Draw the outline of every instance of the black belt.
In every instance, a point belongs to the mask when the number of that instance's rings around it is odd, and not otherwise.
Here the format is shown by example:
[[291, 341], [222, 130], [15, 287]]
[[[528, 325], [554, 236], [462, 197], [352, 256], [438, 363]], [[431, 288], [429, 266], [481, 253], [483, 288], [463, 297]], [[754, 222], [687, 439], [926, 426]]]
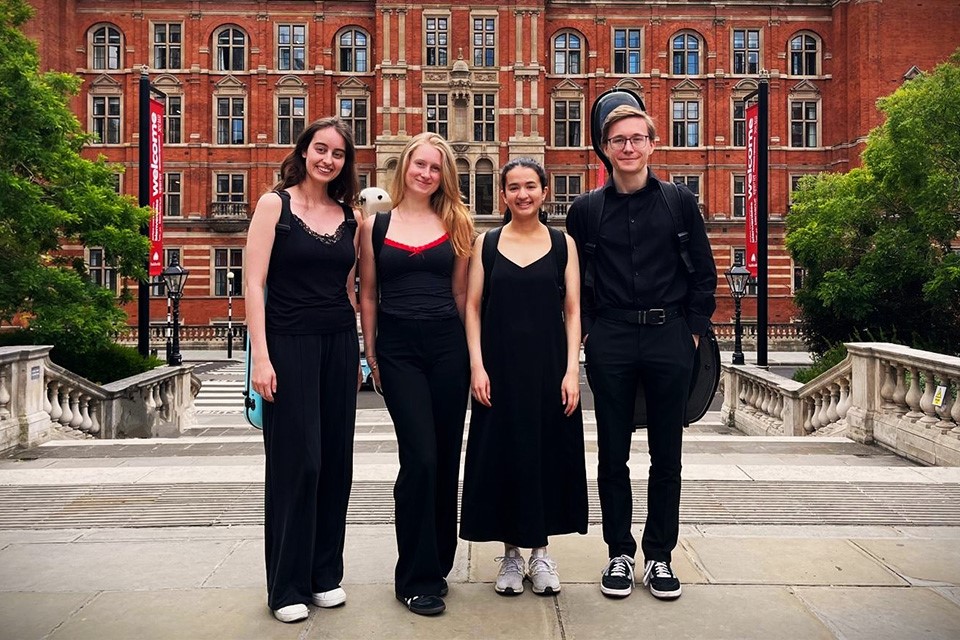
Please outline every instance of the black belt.
[[662, 308], [639, 310], [635, 310], [611, 308], [602, 308], [597, 310], [597, 315], [606, 319], [633, 324], [646, 325], [664, 325], [667, 321], [684, 316], [681, 307], [670, 307], [668, 308]]

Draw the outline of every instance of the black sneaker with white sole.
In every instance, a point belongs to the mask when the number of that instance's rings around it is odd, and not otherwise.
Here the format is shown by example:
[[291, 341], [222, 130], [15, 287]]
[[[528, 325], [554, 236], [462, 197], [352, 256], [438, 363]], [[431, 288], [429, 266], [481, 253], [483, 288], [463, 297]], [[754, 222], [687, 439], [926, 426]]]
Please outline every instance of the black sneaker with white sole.
[[415, 614], [427, 616], [441, 614], [445, 609], [445, 605], [444, 601], [441, 597], [433, 595], [422, 595], [405, 598], [397, 595], [397, 599], [407, 606], [408, 609]]
[[681, 593], [681, 586], [680, 582], [673, 572], [668, 562], [660, 561], [646, 561], [643, 579], [643, 584], [649, 587], [651, 594], [659, 599], [672, 600], [680, 597]]
[[603, 595], [614, 598], [622, 598], [630, 595], [635, 582], [634, 575], [634, 560], [625, 554], [610, 559], [601, 576], [601, 591]]

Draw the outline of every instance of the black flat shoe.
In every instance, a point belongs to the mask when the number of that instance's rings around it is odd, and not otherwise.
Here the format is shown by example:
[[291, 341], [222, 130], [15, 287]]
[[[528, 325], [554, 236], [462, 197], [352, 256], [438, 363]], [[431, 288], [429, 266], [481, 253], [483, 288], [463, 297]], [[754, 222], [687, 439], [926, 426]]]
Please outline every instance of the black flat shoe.
[[443, 585], [441, 588], [439, 592], [439, 596], [441, 597], [445, 597], [448, 595], [449, 591], [449, 587], [446, 579], [443, 579]]
[[445, 609], [445, 604], [442, 598], [438, 596], [427, 595], [404, 598], [397, 595], [397, 599], [406, 605], [409, 610], [415, 614], [427, 616], [441, 614]]

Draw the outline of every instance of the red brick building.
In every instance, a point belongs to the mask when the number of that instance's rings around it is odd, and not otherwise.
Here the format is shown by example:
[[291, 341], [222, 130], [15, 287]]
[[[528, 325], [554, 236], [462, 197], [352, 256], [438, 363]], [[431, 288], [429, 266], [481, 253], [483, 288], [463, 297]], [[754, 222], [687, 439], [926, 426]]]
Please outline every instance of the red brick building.
[[[234, 271], [235, 295], [241, 296], [244, 234], [252, 205], [275, 182], [279, 164], [305, 122], [335, 113], [352, 123], [359, 146], [359, 168], [365, 185], [386, 185], [408, 136], [429, 128], [449, 138], [458, 156], [462, 191], [480, 220], [497, 210], [497, 171], [511, 156], [532, 156], [545, 164], [557, 213], [577, 194], [597, 185], [598, 166], [589, 135], [589, 109], [596, 95], [619, 85], [639, 92], [657, 123], [657, 149], [651, 161], [658, 175], [687, 183], [698, 195], [721, 273], [743, 248], [744, 136], [743, 97], [756, 88], [761, 72], [770, 79], [769, 316], [772, 323], [790, 321], [795, 272], [781, 244], [792, 187], [801, 176], [822, 171], [842, 171], [856, 165], [867, 132], [882, 121], [874, 103], [916, 72], [934, 67], [960, 45], [960, 4], [954, 0], [795, 0], [764, 2], [504, 0], [497, 3], [313, 0], [31, 0], [38, 11], [27, 32], [39, 42], [43, 67], [76, 73], [85, 81], [74, 105], [79, 119], [101, 140], [87, 151], [125, 166], [118, 188], [135, 195], [138, 183], [138, 82], [144, 65], [153, 84], [167, 94], [165, 244], [191, 272], [182, 309], [186, 324], [220, 323], [226, 319], [227, 272]], [[96, 249], [86, 251], [93, 275], [111, 285], [111, 272]], [[732, 304], [721, 282], [716, 322], [732, 318]], [[155, 322], [163, 319], [165, 300], [156, 299], [151, 314]], [[242, 300], [237, 301], [234, 318], [243, 319]], [[756, 313], [748, 299], [744, 315]]]

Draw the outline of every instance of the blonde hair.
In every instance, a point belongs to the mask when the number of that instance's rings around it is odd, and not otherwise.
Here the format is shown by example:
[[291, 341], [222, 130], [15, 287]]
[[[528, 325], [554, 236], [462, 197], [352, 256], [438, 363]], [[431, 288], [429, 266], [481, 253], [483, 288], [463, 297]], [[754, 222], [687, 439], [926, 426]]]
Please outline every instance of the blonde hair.
[[441, 156], [441, 178], [439, 188], [431, 195], [430, 204], [433, 210], [440, 218], [450, 238], [455, 254], [461, 258], [470, 254], [473, 241], [474, 231], [473, 221], [468, 208], [463, 202], [460, 192], [453, 151], [448, 142], [436, 133], [424, 132], [413, 137], [402, 150], [399, 163], [389, 190], [389, 194], [395, 207], [399, 206], [405, 196], [406, 187], [405, 178], [414, 151], [422, 145], [431, 145], [438, 149]]
[[656, 130], [654, 122], [651, 116], [644, 111], [636, 107], [629, 105], [619, 105], [610, 112], [603, 123], [601, 131], [601, 140], [604, 145], [608, 142], [608, 134], [610, 129], [615, 123], [628, 118], [635, 117], [643, 119], [647, 125], [649, 138], [652, 143], [656, 137]]

